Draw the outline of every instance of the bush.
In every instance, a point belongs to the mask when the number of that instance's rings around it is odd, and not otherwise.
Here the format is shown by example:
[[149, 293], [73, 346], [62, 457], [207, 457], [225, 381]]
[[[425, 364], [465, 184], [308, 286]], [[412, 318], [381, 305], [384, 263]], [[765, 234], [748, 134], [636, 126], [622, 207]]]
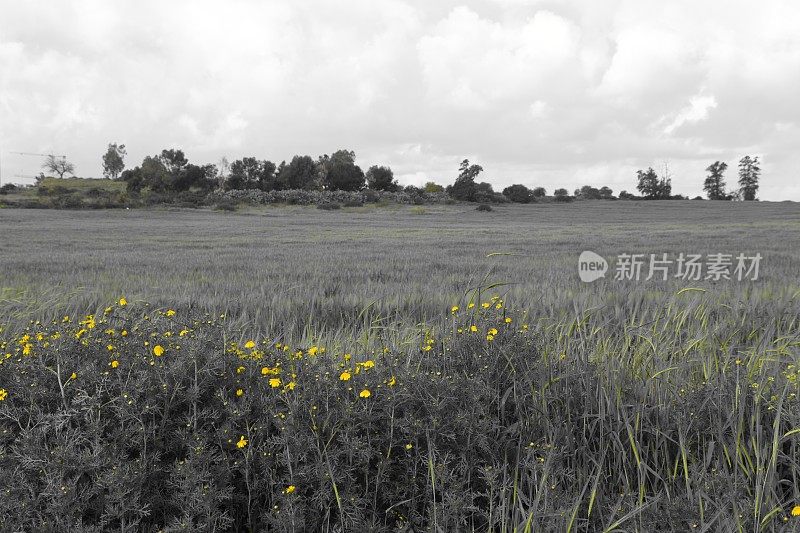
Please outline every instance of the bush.
[[223, 199], [218, 201], [214, 205], [214, 209], [220, 211], [227, 211], [229, 212], [236, 211], [237, 207], [237, 203], [231, 200], [227, 200]]
[[331, 202], [322, 202], [316, 205], [317, 209], [329, 211], [332, 210], [337, 210], [341, 208], [341, 206], [339, 203]]
[[6, 195], [13, 192], [16, 192], [18, 188], [15, 184], [8, 183], [1, 186], [0, 187], [0, 195]]
[[476, 210], [479, 211], [486, 212], [493, 211], [492, 207], [490, 205], [486, 204], [481, 204], [477, 206]]
[[362, 200], [358, 199], [351, 199], [353, 200], [348, 200], [343, 203], [344, 208], [345, 207], [362, 207], [364, 206], [364, 202]]

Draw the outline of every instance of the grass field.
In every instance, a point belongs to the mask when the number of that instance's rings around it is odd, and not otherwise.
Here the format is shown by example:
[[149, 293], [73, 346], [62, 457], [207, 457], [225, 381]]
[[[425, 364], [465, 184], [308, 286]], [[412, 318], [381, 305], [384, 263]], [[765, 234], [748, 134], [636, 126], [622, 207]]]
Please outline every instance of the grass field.
[[[471, 206], [371, 207], [327, 211], [298, 207], [269, 207], [228, 213], [200, 210], [40, 211], [1, 209], [0, 351], [10, 354], [0, 368], [1, 466], [9, 473], [0, 483], [7, 496], [0, 517], [17, 528], [64, 530], [493, 531], [779, 531], [800, 527], [800, 497], [800, 208], [793, 203], [601, 201], [500, 207], [486, 214]], [[622, 253], [760, 253], [763, 257], [758, 281], [615, 281], [612, 274], [590, 285], [577, 279], [578, 254], [589, 249], [610, 260]]]

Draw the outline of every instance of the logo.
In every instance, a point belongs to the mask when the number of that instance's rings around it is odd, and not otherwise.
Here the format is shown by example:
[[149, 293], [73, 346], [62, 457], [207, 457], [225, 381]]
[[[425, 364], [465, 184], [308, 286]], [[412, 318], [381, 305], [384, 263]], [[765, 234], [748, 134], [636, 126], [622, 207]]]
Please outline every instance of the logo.
[[591, 251], [585, 251], [580, 254], [579, 258], [578, 271], [580, 278], [583, 282], [590, 283], [600, 278], [604, 277], [608, 269], [608, 263], [603, 257]]

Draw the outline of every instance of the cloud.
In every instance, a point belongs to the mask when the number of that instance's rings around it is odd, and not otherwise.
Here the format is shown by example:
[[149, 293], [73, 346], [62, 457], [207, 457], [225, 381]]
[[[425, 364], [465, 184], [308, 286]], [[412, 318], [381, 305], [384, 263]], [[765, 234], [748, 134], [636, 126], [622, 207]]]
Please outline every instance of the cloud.
[[474, 0], [298, 1], [213, 0], [135, 1], [0, 2], [0, 148], [3, 152], [3, 176], [38, 173], [37, 161], [8, 155], [11, 150], [67, 153], [82, 175], [100, 176], [100, 156], [108, 141], [127, 144], [129, 166], [166, 147], [180, 147], [197, 163], [253, 155], [279, 161], [298, 153], [319, 154], [346, 147], [357, 151], [360, 165], [390, 164], [401, 180], [450, 182], [462, 158], [478, 160], [497, 189], [514, 182], [571, 189], [586, 184], [633, 189], [635, 170], [669, 160], [675, 191], [700, 194], [703, 170], [711, 160], [726, 159], [732, 167], [744, 153], [762, 154], [764, 173], [761, 198], [798, 198], [796, 146], [800, 143], [800, 110], [794, 95], [800, 91], [800, 4], [783, 0], [766, 0], [755, 7], [747, 1], [565, 0]]

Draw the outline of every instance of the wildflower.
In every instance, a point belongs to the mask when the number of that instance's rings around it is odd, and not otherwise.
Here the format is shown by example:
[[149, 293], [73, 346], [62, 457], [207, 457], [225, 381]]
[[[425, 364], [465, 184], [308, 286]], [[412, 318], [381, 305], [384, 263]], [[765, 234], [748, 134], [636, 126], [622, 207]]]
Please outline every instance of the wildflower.
[[248, 440], [242, 435], [239, 440], [236, 444], [237, 448], [241, 449], [248, 445]]
[[237, 397], [240, 397], [244, 395], [244, 390], [240, 388], [238, 389], [237, 389], [235, 394], [236, 394]]
[[115, 347], [113, 345], [109, 344], [108, 346], [107, 344], [107, 350], [110, 352], [114, 351]]
[[346, 362], [350, 361], [351, 357], [352, 357], [350, 353], [345, 353], [343, 357]]
[[119, 307], [123, 307], [127, 306], [127, 302], [128, 303], [125, 297], [121, 297], [118, 302]]
[[473, 332], [473, 333], [478, 331], [478, 330], [477, 326], [473, 325], [470, 326], [470, 331]]
[[0, 389], [0, 401], [3, 401], [7, 398], [8, 394], [8, 393], [6, 389]]
[[491, 305], [491, 303], [487, 302], [485, 302], [481, 304], [481, 305], [483, 309], [488, 309]]
[[256, 345], [254, 341], [252, 340], [248, 340], [244, 345], [246, 349], [253, 349]]
[[360, 393], [359, 395], [360, 397], [365, 399], [370, 397], [371, 396], [371, 392], [367, 389], [363, 389]]
[[153, 349], [153, 351], [154, 355], [158, 357], [162, 356], [164, 352], [164, 348], [160, 345], [156, 345]]
[[340, 374], [339, 379], [343, 381], [347, 381], [351, 379], [351, 374], [349, 371], [345, 371]]
[[408, 443], [405, 445], [405, 449], [407, 450], [411, 450], [413, 448], [413, 444], [412, 443]]
[[290, 382], [286, 384], [285, 389], [288, 390], [293, 391], [296, 386], [296, 382], [292, 381], [290, 381]]
[[270, 386], [273, 388], [277, 388], [281, 386], [281, 379], [279, 378], [271, 378], [269, 381]]
[[176, 313], [174, 310], [171, 309], [167, 310], [166, 313], [165, 313], [167, 317], [171, 317], [175, 315]]
[[490, 335], [494, 336], [498, 334], [498, 330], [495, 328], [490, 328], [487, 333], [489, 335]]
[[121, 336], [126, 337], [128, 334], [127, 330], [123, 330], [121, 333]]
[[118, 368], [119, 364], [119, 361], [117, 360], [112, 360], [110, 364], [111, 364], [111, 367], [115, 369]]
[[182, 337], [186, 336], [189, 332], [189, 330], [188, 329], [184, 329], [179, 332], [179, 336]]
[[296, 488], [294, 485], [290, 485], [283, 491], [287, 494], [291, 494], [295, 492]]
[[365, 369], [369, 369], [374, 367], [375, 365], [374, 361], [370, 360], [368, 360], [364, 362], [363, 361], [362, 365]]
[[793, 507], [791, 511], [791, 515], [795, 517], [800, 517], [800, 505], [797, 505]]
[[237, 366], [236, 372], [237, 374], [241, 374], [242, 373], [246, 370], [244, 366], [239, 366], [238, 368]]
[[73, 372], [70, 377], [71, 380], [76, 380], [77, 378], [77, 373], [75, 372]]
[[32, 344], [28, 343], [23, 346], [23, 355], [30, 355], [32, 347]]
[[317, 346], [311, 346], [308, 350], [309, 357], [310, 356], [314, 356], [318, 353], [319, 349]]
[[504, 321], [505, 321], [506, 324], [510, 324], [512, 322], [512, 318], [510, 317], [506, 317]]
[[397, 381], [395, 377], [396, 376], [390, 376], [392, 377], [388, 380], [387, 385], [391, 387], [396, 385]]
[[452, 306], [451, 308], [451, 312], [452, 314], [456, 314], [459, 310], [459, 306]]
[[475, 303], [471, 302], [470, 302], [467, 307], [469, 309], [473, 309], [475, 307]]
[[490, 342], [493, 341], [494, 337], [494, 335], [488, 334], [487, 333], [486, 340]]

